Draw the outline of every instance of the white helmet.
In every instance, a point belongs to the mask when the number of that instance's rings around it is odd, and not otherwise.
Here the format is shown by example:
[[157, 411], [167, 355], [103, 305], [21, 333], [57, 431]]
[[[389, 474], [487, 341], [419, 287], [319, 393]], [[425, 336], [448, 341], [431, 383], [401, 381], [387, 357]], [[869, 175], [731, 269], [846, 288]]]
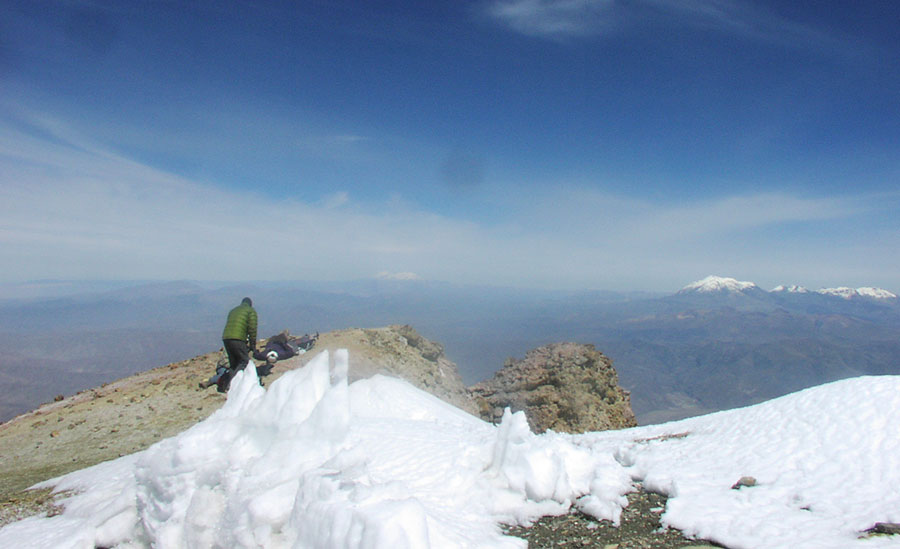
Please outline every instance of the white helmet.
[[273, 350], [268, 352], [266, 356], [267, 360], [276, 361], [277, 361], [278, 357], [278, 353]]

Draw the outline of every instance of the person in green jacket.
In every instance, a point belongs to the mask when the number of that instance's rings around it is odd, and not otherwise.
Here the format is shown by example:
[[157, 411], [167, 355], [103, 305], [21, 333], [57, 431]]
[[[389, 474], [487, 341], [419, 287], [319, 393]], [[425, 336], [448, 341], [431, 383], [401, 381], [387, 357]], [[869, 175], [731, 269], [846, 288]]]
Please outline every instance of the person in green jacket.
[[256, 346], [258, 316], [249, 297], [244, 297], [240, 305], [229, 311], [222, 337], [224, 346], [229, 362], [229, 369], [216, 380], [218, 392], [227, 392], [231, 379], [236, 372], [245, 368], [249, 361], [250, 353], [254, 351]]

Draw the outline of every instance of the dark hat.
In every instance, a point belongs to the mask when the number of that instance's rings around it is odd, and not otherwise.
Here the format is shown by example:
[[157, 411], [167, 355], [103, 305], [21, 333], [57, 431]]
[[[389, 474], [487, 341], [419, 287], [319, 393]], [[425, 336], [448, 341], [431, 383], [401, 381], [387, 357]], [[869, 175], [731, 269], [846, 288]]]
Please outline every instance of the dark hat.
[[246, 303], [246, 304], [251, 306], [252, 308], [252, 300], [248, 297], [244, 297], [242, 300], [242, 304]]

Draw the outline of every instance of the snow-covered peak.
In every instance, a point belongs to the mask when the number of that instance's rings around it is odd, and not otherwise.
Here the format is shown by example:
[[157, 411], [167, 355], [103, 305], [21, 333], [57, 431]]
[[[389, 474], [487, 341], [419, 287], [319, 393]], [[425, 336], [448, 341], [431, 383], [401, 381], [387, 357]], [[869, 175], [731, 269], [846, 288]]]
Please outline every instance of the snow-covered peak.
[[[831, 288], [824, 288], [812, 291], [801, 285], [780, 285], [772, 289], [769, 293], [800, 294], [817, 294], [838, 297], [845, 299], [867, 298], [880, 300], [897, 299], [897, 295], [881, 288], [873, 287], [867, 287], [853, 288], [844, 286]], [[714, 276], [709, 276], [701, 280], [691, 283], [680, 290], [678, 294], [693, 293], [742, 293], [759, 288], [754, 282], [740, 281], [733, 278]]]
[[843, 287], [829, 288], [824, 288], [817, 291], [820, 294], [827, 295], [844, 298], [845, 299], [850, 299], [858, 295], [855, 289], [847, 287]]
[[860, 296], [873, 298], [878, 299], [897, 299], [897, 295], [889, 291], [880, 288], [872, 287], [860, 287], [862, 288], [857, 288], [857, 292]]
[[739, 281], [733, 278], [714, 276], [709, 276], [701, 280], [692, 283], [684, 287], [679, 293], [695, 292], [700, 293], [727, 292], [741, 292], [758, 287], [754, 282]]
[[779, 285], [770, 291], [774, 293], [779, 293], [783, 292], [788, 293], [796, 293], [805, 294], [810, 292], [806, 287], [795, 285], [786, 286], [784, 285]]
[[826, 288], [818, 290], [817, 293], [825, 295], [829, 295], [839, 297], [846, 299], [851, 299], [859, 297], [863, 297], [875, 299], [897, 299], [897, 295], [884, 289], [871, 287], [863, 287], [855, 289], [847, 287], [838, 287], [836, 288]]

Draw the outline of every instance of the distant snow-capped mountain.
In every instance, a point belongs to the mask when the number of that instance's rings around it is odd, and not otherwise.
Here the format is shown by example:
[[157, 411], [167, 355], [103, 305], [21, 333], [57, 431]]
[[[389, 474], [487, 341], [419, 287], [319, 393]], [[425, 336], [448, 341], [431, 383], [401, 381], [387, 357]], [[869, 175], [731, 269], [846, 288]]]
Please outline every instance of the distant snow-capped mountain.
[[742, 292], [759, 287], [756, 284], [751, 282], [739, 281], [733, 278], [714, 276], [708, 276], [708, 277], [690, 284], [681, 289], [678, 293], [706, 293], [729, 292]]
[[811, 291], [802, 286], [794, 285], [787, 286], [783, 285], [779, 285], [771, 290], [771, 293], [794, 293], [805, 294]]
[[[803, 286], [795, 285], [780, 285], [767, 292], [773, 294], [809, 294], [813, 293], [846, 299], [865, 298], [882, 300], [887, 299], [897, 299], [897, 295], [889, 291], [880, 288], [870, 287], [851, 288], [847, 287], [827, 288], [820, 289], [813, 292]], [[733, 278], [714, 276], [709, 276], [701, 280], [691, 283], [680, 290], [677, 294], [699, 293], [703, 294], [722, 293], [742, 293], [762, 291], [755, 283], [746, 281], [739, 281]]]
[[897, 295], [889, 291], [880, 288], [872, 287], [862, 287], [857, 289], [857, 293], [861, 296], [866, 297], [871, 297], [879, 299], [896, 299], [899, 297]]
[[851, 299], [861, 297], [876, 299], [897, 299], [897, 295], [884, 289], [871, 287], [863, 287], [855, 289], [847, 287], [840, 287], [836, 288], [826, 288], [818, 290], [817, 293], [839, 297], [846, 299]]

